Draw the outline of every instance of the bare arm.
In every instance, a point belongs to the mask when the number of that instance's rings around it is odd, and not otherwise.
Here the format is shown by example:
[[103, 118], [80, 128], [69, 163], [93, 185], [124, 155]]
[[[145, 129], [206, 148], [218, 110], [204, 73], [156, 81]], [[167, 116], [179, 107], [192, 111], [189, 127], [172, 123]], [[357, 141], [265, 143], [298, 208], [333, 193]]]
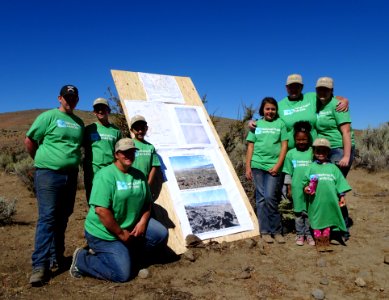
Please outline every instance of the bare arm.
[[339, 166], [344, 167], [348, 166], [350, 160], [351, 152], [351, 128], [350, 123], [343, 123], [345, 124], [341, 124], [339, 128], [341, 132], [342, 136], [343, 146], [343, 156], [342, 158], [339, 162]]
[[250, 131], [255, 131], [256, 127], [256, 121], [252, 120], [249, 120], [248, 123], [248, 127]]
[[344, 112], [348, 111], [349, 107], [349, 103], [348, 99], [342, 96], [336, 96], [335, 98], [339, 101], [336, 108], [336, 111], [343, 112]]
[[253, 179], [252, 174], [251, 165], [251, 161], [253, 153], [254, 147], [254, 143], [250, 142], [248, 142], [246, 156], [246, 177], [248, 180], [252, 180]]
[[96, 206], [95, 211], [103, 225], [113, 234], [117, 236], [120, 240], [124, 242], [128, 242], [130, 240], [131, 236], [129, 231], [125, 229], [123, 230], [118, 224], [114, 218], [113, 215], [112, 211], [106, 208], [102, 207], [97, 207]]
[[270, 174], [274, 176], [278, 174], [279, 170], [282, 166], [288, 149], [288, 141], [286, 140], [281, 142], [281, 149], [279, 157], [277, 162], [269, 171]]
[[26, 137], [24, 141], [25, 148], [26, 150], [33, 159], [35, 158], [36, 150], [38, 149], [38, 145], [35, 141], [28, 137]]
[[148, 176], [148, 183], [150, 187], [153, 182], [155, 175], [157, 171], [157, 167], [153, 166], [150, 171], [149, 175]]

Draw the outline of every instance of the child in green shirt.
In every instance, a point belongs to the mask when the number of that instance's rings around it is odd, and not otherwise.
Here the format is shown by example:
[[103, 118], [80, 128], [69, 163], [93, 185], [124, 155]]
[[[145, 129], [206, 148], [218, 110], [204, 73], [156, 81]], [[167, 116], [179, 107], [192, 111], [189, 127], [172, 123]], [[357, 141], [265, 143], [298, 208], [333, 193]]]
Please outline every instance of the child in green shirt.
[[157, 170], [160, 166], [160, 162], [154, 146], [150, 143], [145, 140], [145, 136], [148, 130], [146, 119], [140, 115], [135, 115], [130, 122], [130, 130], [132, 134], [135, 145], [138, 149], [136, 153], [136, 158], [132, 166], [137, 169], [143, 172], [147, 179], [149, 185], [153, 184]]
[[[346, 204], [344, 194], [352, 189], [351, 188], [339, 169], [335, 164], [330, 163], [328, 158], [331, 148], [330, 143], [327, 139], [319, 138], [313, 142], [313, 148], [315, 161], [309, 167], [303, 179], [304, 192], [309, 195], [308, 208], [308, 214], [310, 223], [313, 230], [315, 239], [318, 246], [329, 246], [330, 231], [340, 232], [339, 231], [345, 232], [347, 229], [340, 208]], [[317, 184], [315, 189], [309, 186], [310, 180], [314, 175], [317, 179]]]

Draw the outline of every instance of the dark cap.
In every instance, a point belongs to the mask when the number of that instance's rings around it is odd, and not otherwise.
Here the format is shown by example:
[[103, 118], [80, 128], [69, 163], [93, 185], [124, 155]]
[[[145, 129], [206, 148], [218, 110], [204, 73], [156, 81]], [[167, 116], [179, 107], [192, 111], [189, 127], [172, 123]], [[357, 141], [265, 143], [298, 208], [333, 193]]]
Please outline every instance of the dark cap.
[[78, 97], [78, 90], [75, 86], [71, 85], [66, 85], [62, 87], [60, 91], [60, 96], [70, 95], [74, 95]]

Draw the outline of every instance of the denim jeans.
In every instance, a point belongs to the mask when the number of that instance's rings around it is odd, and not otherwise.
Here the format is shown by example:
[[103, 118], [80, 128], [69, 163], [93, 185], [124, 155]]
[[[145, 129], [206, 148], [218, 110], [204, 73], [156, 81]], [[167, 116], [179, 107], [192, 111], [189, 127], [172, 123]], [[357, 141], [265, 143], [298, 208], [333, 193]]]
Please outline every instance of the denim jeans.
[[299, 236], [311, 236], [310, 227], [310, 225], [307, 213], [303, 211], [304, 212], [295, 213], [295, 224], [296, 234]]
[[37, 168], [35, 172], [35, 185], [38, 208], [38, 219], [36, 227], [35, 240], [35, 249], [32, 255], [32, 263], [33, 269], [44, 268], [48, 268], [50, 264], [56, 262], [61, 263], [65, 248], [65, 233], [69, 217], [73, 211], [77, 186], [77, 180], [78, 170], [66, 171], [58, 171], [47, 169], [41, 169]]
[[109, 241], [100, 239], [92, 235], [85, 231], [85, 234], [89, 247], [95, 252], [92, 254], [84, 248], [78, 254], [75, 264], [81, 274], [87, 275], [101, 279], [117, 282], [127, 282], [134, 273], [134, 265], [137, 261], [137, 254], [144, 255], [150, 254], [151, 250], [155, 250], [157, 246], [161, 246], [167, 241], [168, 233], [167, 229], [160, 223], [154, 219], [150, 217], [144, 238], [139, 238], [138, 241], [131, 241], [130, 244], [126, 244], [119, 240]]
[[281, 198], [281, 191], [283, 179], [282, 175], [280, 174], [273, 176], [268, 172], [260, 169], [252, 168], [252, 172], [256, 190], [255, 194], [256, 196], [256, 200], [257, 216], [259, 221], [260, 229], [261, 234], [277, 234], [282, 233], [281, 216], [278, 210], [278, 206]]
[[329, 156], [331, 162], [337, 165], [338, 167], [341, 171], [344, 177], [346, 178], [349, 171], [351, 167], [352, 163], [354, 159], [355, 152], [355, 148], [353, 145], [351, 148], [350, 158], [348, 166], [344, 167], [340, 167], [338, 164], [338, 163], [342, 158], [344, 153], [343, 148], [335, 148], [331, 149]]

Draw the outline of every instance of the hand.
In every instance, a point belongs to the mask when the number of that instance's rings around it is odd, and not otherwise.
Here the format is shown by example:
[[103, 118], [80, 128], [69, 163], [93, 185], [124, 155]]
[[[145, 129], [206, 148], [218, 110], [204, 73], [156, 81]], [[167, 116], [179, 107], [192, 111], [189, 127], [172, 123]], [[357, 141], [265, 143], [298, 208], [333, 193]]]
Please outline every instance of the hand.
[[147, 223], [148, 222], [139, 221], [135, 226], [133, 229], [130, 233], [131, 236], [136, 237], [144, 237], [146, 231]]
[[342, 207], [346, 206], [346, 202], [345, 197], [341, 197], [339, 201], [339, 206]]
[[267, 171], [273, 176], [274, 176], [278, 175], [279, 167], [276, 165], [274, 166], [270, 169]]
[[311, 192], [310, 188], [308, 187], [310, 186], [306, 186], [304, 189], [304, 192], [309, 195], [314, 195], [315, 193], [315, 191]]
[[347, 98], [340, 96], [336, 96], [336, 100], [337, 98], [339, 101], [336, 108], [336, 111], [341, 112], [347, 112], [349, 107], [349, 102]]
[[252, 120], [248, 121], [248, 126], [250, 131], [255, 131], [256, 127], [256, 121]]
[[246, 179], [252, 181], [253, 179], [252, 172], [251, 168], [247, 168], [249, 169], [246, 169]]
[[339, 166], [342, 167], [347, 167], [349, 165], [349, 161], [350, 159], [344, 156], [338, 163]]
[[131, 236], [130, 232], [127, 230], [125, 229], [121, 231], [118, 235], [119, 239], [123, 242], [126, 243], [130, 241], [132, 237]]

